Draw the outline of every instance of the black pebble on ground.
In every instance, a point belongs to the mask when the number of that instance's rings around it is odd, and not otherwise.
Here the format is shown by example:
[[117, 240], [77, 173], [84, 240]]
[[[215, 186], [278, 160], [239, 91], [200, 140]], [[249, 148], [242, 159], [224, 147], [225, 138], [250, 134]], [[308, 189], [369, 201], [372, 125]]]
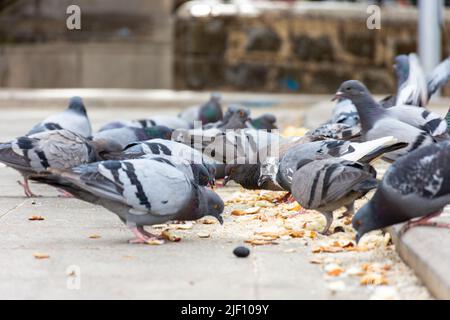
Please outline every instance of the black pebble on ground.
[[246, 257], [250, 254], [250, 250], [247, 247], [241, 246], [234, 248], [233, 252], [237, 257], [241, 257], [242, 258]]

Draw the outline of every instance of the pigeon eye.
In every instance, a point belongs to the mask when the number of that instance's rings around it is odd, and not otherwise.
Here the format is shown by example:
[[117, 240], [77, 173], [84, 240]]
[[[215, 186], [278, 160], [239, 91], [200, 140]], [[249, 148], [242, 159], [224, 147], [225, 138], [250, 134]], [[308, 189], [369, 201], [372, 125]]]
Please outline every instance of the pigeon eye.
[[213, 207], [214, 209], [218, 209], [218, 205], [216, 204], [214, 204]]

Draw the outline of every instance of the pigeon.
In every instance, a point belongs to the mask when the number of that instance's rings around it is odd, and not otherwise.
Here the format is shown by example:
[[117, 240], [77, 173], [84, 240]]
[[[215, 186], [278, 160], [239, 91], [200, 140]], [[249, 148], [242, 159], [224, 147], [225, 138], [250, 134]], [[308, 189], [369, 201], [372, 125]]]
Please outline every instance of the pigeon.
[[143, 128], [159, 125], [160, 126], [164, 126], [174, 130], [179, 129], [188, 129], [192, 128], [192, 125], [185, 120], [176, 116], [165, 116], [162, 115], [158, 116], [154, 116], [150, 118], [146, 119], [135, 120], [135, 122], [137, 122], [141, 124]]
[[326, 225], [322, 232], [323, 234], [327, 234], [332, 223], [333, 219], [333, 211], [343, 207], [347, 209], [343, 216], [347, 216], [354, 213], [354, 201], [360, 198], [373, 189], [377, 188], [376, 172], [374, 168], [370, 165], [337, 158], [327, 158], [329, 159], [315, 160], [308, 159], [298, 164], [298, 170], [294, 173], [291, 188], [291, 194], [303, 208], [317, 210], [325, 216], [326, 220]]
[[151, 140], [132, 143], [119, 152], [112, 152], [108, 154], [104, 154], [102, 158], [109, 160], [123, 160], [140, 158], [144, 156], [151, 155], [163, 157], [170, 157], [186, 161], [192, 164], [204, 165], [213, 177], [215, 176], [215, 162], [211, 159], [205, 156], [199, 151], [192, 148], [184, 144], [169, 140], [159, 139], [151, 139]]
[[103, 160], [102, 155], [109, 152], [118, 152], [123, 148], [113, 141], [102, 139], [95, 141], [91, 141], [76, 133], [66, 130], [53, 130], [38, 133], [27, 136], [22, 136], [8, 143], [0, 144], [0, 161], [6, 165], [19, 171], [24, 176], [24, 182], [19, 182], [23, 187], [27, 197], [37, 196], [30, 190], [28, 181], [30, 177], [40, 174], [49, 168], [53, 168], [66, 169], [83, 164]]
[[272, 180], [268, 179], [264, 181], [260, 181], [261, 169], [261, 163], [253, 164], [239, 164], [229, 164], [225, 165], [225, 177], [223, 183], [224, 187], [230, 180], [234, 181], [242, 186], [243, 188], [251, 190], [260, 190], [258, 189], [277, 191], [285, 191], [283, 188], [273, 182]]
[[432, 95], [447, 83], [450, 79], [450, 57], [446, 59], [437, 66], [427, 78], [428, 97], [428, 101], [430, 99]]
[[308, 136], [320, 136], [332, 139], [356, 141], [360, 139], [361, 133], [361, 127], [358, 125], [352, 126], [342, 123], [326, 123], [313, 130], [308, 131], [306, 134]]
[[93, 135], [93, 140], [104, 139], [112, 140], [123, 146], [123, 148], [132, 143], [139, 141], [143, 141], [156, 138], [171, 139], [172, 134], [173, 130], [167, 127], [163, 126], [156, 125], [151, 127], [144, 128], [128, 127], [124, 127], [113, 129], [106, 130], [98, 132]]
[[338, 100], [334, 108], [332, 113], [332, 117], [329, 122], [330, 123], [340, 124], [344, 124], [350, 127], [358, 126], [359, 122], [359, 116], [356, 108], [352, 102], [348, 99], [338, 99]]
[[177, 116], [189, 123], [189, 124], [193, 124], [194, 121], [201, 121], [203, 125], [210, 123], [214, 123], [223, 120], [223, 113], [221, 103], [221, 95], [216, 93], [212, 93], [210, 98], [208, 102], [200, 106], [194, 106], [186, 109]]
[[307, 132], [306, 135], [311, 136], [321, 136], [332, 139], [358, 141], [360, 137], [361, 128], [360, 126], [359, 115], [355, 106], [349, 99], [337, 98], [337, 102], [332, 111], [332, 117], [328, 121], [316, 128]]
[[243, 129], [248, 127], [248, 121], [251, 121], [250, 116], [250, 112], [248, 109], [239, 107], [240, 106], [231, 105], [227, 110], [222, 120], [215, 123], [210, 123], [203, 127], [205, 129], [218, 129], [222, 131], [229, 129]]
[[252, 128], [260, 130], [266, 130], [270, 132], [274, 129], [278, 129], [276, 125], [276, 118], [274, 115], [270, 114], [263, 114], [262, 116], [255, 118], [251, 119], [249, 125], [250, 128]]
[[[272, 169], [268, 163], [275, 162], [291, 149], [304, 144], [307, 144], [314, 141], [323, 140], [323, 138], [310, 136], [300, 137], [296, 137], [288, 139], [283, 139], [274, 135], [270, 135], [267, 143], [259, 143], [260, 147], [256, 149], [257, 157], [245, 157], [245, 153], [242, 156], [227, 162], [224, 169], [225, 173], [224, 185], [231, 181], [235, 181], [243, 187], [252, 190], [259, 189], [277, 191], [281, 191], [285, 190], [269, 173]], [[262, 175], [269, 175], [267, 177], [261, 178]], [[245, 152], [245, 147], [241, 149]], [[249, 151], [246, 155], [251, 155]], [[263, 172], [264, 168], [268, 171]], [[249, 159], [256, 160], [252, 162]], [[275, 164], [278, 168], [278, 163]]]
[[[407, 105], [424, 107], [427, 105], [428, 95], [426, 77], [420, 63], [419, 59], [416, 54], [413, 53], [409, 55], [407, 60], [402, 56], [396, 58], [396, 69], [398, 68], [397, 74], [400, 75], [399, 80], [401, 83], [398, 88], [395, 105]], [[406, 71], [408, 75], [405, 80], [405, 75]]]
[[361, 208], [354, 216], [352, 222], [353, 226], [357, 232], [356, 240], [359, 241], [363, 235], [370, 231], [379, 229], [399, 223], [408, 221], [401, 230], [402, 234], [410, 228], [419, 225], [428, 225], [442, 227], [450, 227], [450, 224], [428, 221], [432, 218], [440, 214], [446, 205], [450, 203], [450, 167], [448, 163], [450, 156], [450, 141], [444, 141], [436, 144], [429, 145], [414, 151], [397, 160], [394, 164], [389, 167], [372, 199]]
[[[411, 119], [406, 122], [401, 121], [411, 116], [404, 116], [400, 119], [395, 118], [393, 113], [389, 113], [389, 109], [385, 109], [373, 99], [366, 87], [358, 81], [354, 80], [350, 80], [343, 83], [338, 90], [336, 97], [341, 98], [343, 97], [351, 100], [356, 107], [360, 117], [362, 131], [361, 132], [362, 141], [373, 140], [387, 136], [393, 136], [400, 142], [409, 143], [409, 146], [392, 152], [386, 153], [383, 158], [388, 161], [394, 161], [403, 155], [420, 147], [428, 145], [437, 142], [430, 132], [430, 128], [419, 128], [411, 124]], [[434, 125], [433, 128], [440, 128], [443, 121], [440, 121], [438, 126]], [[422, 123], [426, 124], [428, 117], [422, 118]], [[413, 113], [411, 118], [417, 120]], [[414, 108], [410, 108], [407, 110], [414, 110]]]
[[368, 164], [372, 163], [379, 158], [385, 153], [406, 147], [407, 143], [399, 143], [394, 137], [384, 137], [379, 139], [362, 143], [328, 139], [328, 140], [312, 142], [296, 145], [291, 148], [279, 158], [268, 158], [266, 162], [261, 165], [261, 173], [259, 180], [260, 185], [269, 181], [285, 190], [290, 192], [293, 176], [299, 164], [308, 161], [335, 157], [340, 159]]
[[447, 83], [450, 79], [450, 57], [441, 62], [426, 78], [416, 55], [411, 53], [409, 56], [405, 55], [400, 55], [396, 57], [394, 66], [396, 73], [398, 90], [397, 95], [387, 97], [379, 102], [383, 107], [388, 108], [397, 105], [426, 106], [434, 93]]
[[125, 127], [138, 128], [142, 129], [149, 128], [156, 126], [166, 127], [173, 130], [180, 129], [190, 129], [191, 125], [183, 119], [177, 117], [167, 116], [155, 116], [149, 119], [130, 120], [125, 120], [113, 121], [106, 124], [99, 129], [98, 132], [101, 132], [113, 129], [117, 129]]
[[220, 163], [233, 163], [238, 158], [244, 157], [253, 161], [257, 158], [261, 150], [270, 146], [274, 148], [288, 140], [276, 134], [273, 134], [263, 130], [250, 129], [250, 128], [234, 130], [227, 130], [224, 132], [218, 129], [212, 129], [203, 130], [201, 129], [185, 130], [178, 130], [174, 132], [172, 140], [185, 144], [201, 152], [206, 156]]
[[41, 122], [35, 125], [27, 134], [28, 135], [36, 134], [37, 133], [47, 131], [64, 129], [69, 130], [84, 137], [90, 137], [92, 133], [91, 124], [87, 114], [87, 112], [82, 99], [79, 97], [72, 97], [69, 102], [68, 108], [64, 111], [60, 113], [50, 116]]
[[189, 220], [196, 220], [207, 215], [217, 218], [219, 222], [223, 223], [222, 213], [224, 209], [224, 204], [221, 198], [213, 191], [198, 185], [168, 160], [161, 158], [145, 158], [120, 161], [111, 160], [84, 165], [67, 170], [55, 169], [50, 169], [52, 180], [48, 182], [66, 190], [81, 200], [102, 206], [116, 214], [130, 229], [136, 237], [131, 243], [153, 243], [161, 238], [145, 230], [144, 226], [164, 223], [170, 220], [184, 221]]

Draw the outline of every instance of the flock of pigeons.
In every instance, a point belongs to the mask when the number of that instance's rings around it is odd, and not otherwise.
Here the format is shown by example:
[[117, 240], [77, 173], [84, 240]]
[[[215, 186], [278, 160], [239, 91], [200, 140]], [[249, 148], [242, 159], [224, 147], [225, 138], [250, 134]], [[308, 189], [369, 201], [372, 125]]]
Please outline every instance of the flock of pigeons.
[[[450, 203], [450, 110], [445, 119], [425, 109], [430, 97], [450, 79], [450, 58], [442, 62], [429, 76], [424, 75], [416, 54], [397, 56], [395, 66], [398, 82], [397, 94], [377, 102], [361, 82], [353, 80], [343, 82], [336, 94], [337, 101], [330, 120], [302, 137], [283, 137], [277, 133], [276, 118], [270, 114], [251, 119], [249, 110], [238, 105], [232, 105], [223, 113], [220, 96], [214, 93], [205, 104], [188, 108], [177, 116], [159, 116], [135, 121], [117, 121], [106, 124], [94, 134], [81, 97], [73, 97], [65, 111], [51, 116], [35, 126], [25, 135], [0, 145], [0, 162], [20, 172], [24, 178], [21, 183], [27, 197], [35, 196], [29, 185], [29, 180], [54, 186], [66, 196], [72, 196], [87, 202], [102, 206], [118, 215], [136, 236], [132, 243], [147, 243], [161, 240], [159, 236], [145, 231], [144, 226], [163, 223], [170, 220], [182, 221], [198, 219], [206, 215], [213, 216], [223, 223], [224, 202], [214, 190], [216, 179], [223, 179], [223, 186], [232, 180], [246, 188], [288, 191], [285, 201], [294, 198], [303, 208], [317, 210], [326, 217], [326, 225], [322, 233], [327, 234], [333, 221], [333, 211], [345, 206], [344, 216], [353, 215], [353, 226], [357, 232], [357, 242], [367, 232], [408, 220], [403, 231], [415, 225], [450, 226], [428, 220], [440, 214], [445, 206]], [[372, 163], [380, 158], [393, 163], [380, 182]], [[354, 202], [373, 189], [377, 189], [372, 199], [355, 214]], [[200, 129], [193, 126], [200, 123]]]

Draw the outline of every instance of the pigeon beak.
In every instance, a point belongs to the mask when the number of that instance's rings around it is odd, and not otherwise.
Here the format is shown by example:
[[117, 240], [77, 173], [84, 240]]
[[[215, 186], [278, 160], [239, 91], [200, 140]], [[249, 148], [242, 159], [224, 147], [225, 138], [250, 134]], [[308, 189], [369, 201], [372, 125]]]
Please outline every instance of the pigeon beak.
[[357, 246], [360, 240], [361, 236], [359, 233], [358, 233], [357, 233], [355, 238], [356, 242]]
[[224, 221], [223, 222], [223, 217], [220, 215], [216, 216], [215, 216], [217, 220], [218, 220], [221, 225], [223, 225]]
[[340, 91], [336, 92], [336, 93], [334, 97], [333, 97], [331, 101], [335, 101], [343, 97], [344, 95], [344, 93]]
[[266, 182], [270, 180], [270, 177], [266, 175], [263, 175], [259, 177], [258, 182], [258, 186], [260, 187]]
[[224, 177], [222, 185], [224, 186], [230, 181], [231, 177], [229, 175]]

